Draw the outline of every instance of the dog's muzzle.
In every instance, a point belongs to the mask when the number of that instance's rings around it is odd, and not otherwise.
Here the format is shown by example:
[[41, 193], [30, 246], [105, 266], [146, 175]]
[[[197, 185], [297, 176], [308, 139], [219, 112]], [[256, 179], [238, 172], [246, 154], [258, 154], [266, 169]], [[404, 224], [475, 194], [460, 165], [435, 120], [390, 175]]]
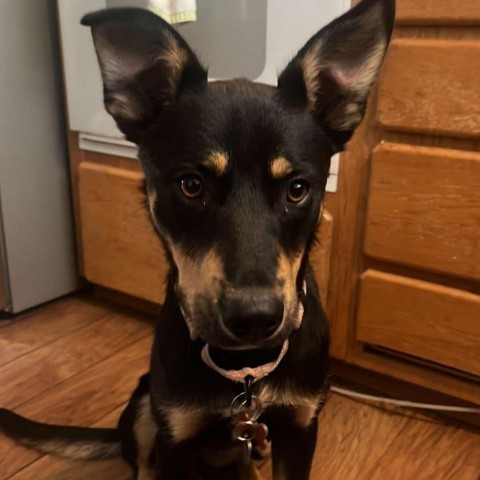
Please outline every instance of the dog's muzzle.
[[[253, 383], [265, 377], [275, 370], [286, 354], [289, 346], [289, 341], [286, 339], [273, 357], [266, 363], [254, 366], [243, 366], [239, 368], [224, 368], [219, 364], [211, 353], [210, 345], [206, 344], [201, 353], [202, 360], [211, 368], [218, 373], [228, 379], [235, 382], [243, 382], [248, 375], [253, 378]], [[299, 300], [297, 315], [294, 326], [295, 329], [300, 328], [303, 319], [304, 309], [303, 303]], [[238, 355], [249, 355], [249, 350], [238, 351]], [[306, 295], [306, 283], [303, 284], [303, 294]], [[252, 321], [252, 317], [249, 317], [249, 321]], [[282, 310], [283, 313], [283, 305]]]

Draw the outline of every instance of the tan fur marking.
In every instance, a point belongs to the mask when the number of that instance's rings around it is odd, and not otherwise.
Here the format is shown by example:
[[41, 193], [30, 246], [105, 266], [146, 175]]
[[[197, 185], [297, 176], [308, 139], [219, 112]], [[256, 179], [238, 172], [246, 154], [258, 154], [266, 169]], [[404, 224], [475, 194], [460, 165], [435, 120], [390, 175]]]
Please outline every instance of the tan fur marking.
[[106, 444], [102, 445], [97, 442], [86, 442], [68, 443], [68, 441], [56, 440], [38, 440], [25, 437], [16, 440], [22, 445], [40, 452], [55, 455], [60, 457], [78, 460], [88, 460], [94, 458], [112, 458], [118, 456], [119, 452], [119, 445], [115, 444]]
[[303, 252], [300, 252], [291, 257], [287, 256], [285, 252], [281, 251], [278, 256], [277, 279], [277, 283], [282, 285], [281, 290], [284, 299], [285, 311], [285, 317], [293, 317], [298, 306], [298, 300], [296, 280], [303, 256]]
[[159, 232], [161, 232], [161, 229], [159, 224], [155, 215], [155, 208], [157, 201], [157, 194], [155, 190], [152, 190], [147, 192], [147, 196], [150, 214], [151, 219], [154, 225]]
[[203, 409], [184, 407], [163, 407], [161, 412], [166, 416], [172, 438], [176, 442], [187, 440], [195, 437], [202, 429], [206, 425], [208, 420]]
[[178, 283], [188, 300], [192, 300], [196, 295], [217, 290], [220, 282], [224, 278], [223, 265], [221, 259], [214, 250], [207, 252], [203, 258], [199, 258], [193, 259], [189, 257], [178, 247], [170, 242], [170, 247], [174, 261], [179, 271], [179, 278]]
[[309, 426], [315, 415], [315, 411], [322, 399], [322, 395], [307, 396], [299, 394], [288, 388], [280, 390], [273, 387], [267, 383], [262, 386], [259, 396], [263, 406], [271, 405], [287, 407], [293, 407], [294, 419], [299, 426], [304, 427]]
[[155, 438], [158, 429], [152, 414], [149, 395], [144, 395], [140, 400], [138, 404], [137, 414], [134, 425], [134, 433], [138, 450], [137, 463], [139, 469], [138, 480], [155, 480], [155, 472], [149, 468], [149, 460], [150, 454], [154, 446]]
[[316, 405], [302, 405], [294, 408], [294, 422], [301, 427], [307, 428], [311, 423], [315, 415], [316, 409]]
[[[335, 55], [338, 60], [328, 57], [328, 46], [324, 46], [321, 39], [308, 50], [299, 61], [302, 70], [310, 108], [314, 110], [322, 93], [322, 86], [319, 76], [322, 71], [327, 69], [330, 74], [348, 95], [346, 99], [340, 102], [334, 107], [330, 106], [325, 119], [330, 128], [342, 131], [356, 128], [363, 118], [363, 106], [368, 93], [378, 74], [387, 45], [387, 41], [383, 32], [382, 7], [380, 2], [370, 10], [368, 15], [362, 15], [360, 18], [349, 20], [351, 36], [345, 43], [347, 49], [349, 45], [356, 49], [358, 58], [352, 57], [352, 52], [346, 52], [343, 56], [339, 50], [343, 47], [340, 43], [336, 45], [337, 51]], [[370, 38], [374, 44], [368, 52], [363, 46], [365, 38]], [[336, 41], [330, 38], [330, 42]]]
[[188, 53], [182, 48], [180, 46], [176, 40], [170, 32], [166, 32], [165, 39], [167, 47], [165, 51], [155, 57], [155, 63], [160, 62], [164, 62], [170, 70], [168, 76], [171, 95], [175, 95], [177, 90], [179, 81], [184, 67], [188, 59]]
[[288, 480], [287, 474], [285, 468], [285, 466], [282, 460], [283, 459], [278, 459], [278, 461], [273, 463], [272, 468], [273, 466], [273, 478], [276, 480]]
[[224, 175], [226, 173], [228, 166], [228, 158], [226, 153], [219, 151], [213, 151], [208, 155], [202, 163], [206, 167], [212, 171], [215, 175], [220, 176]]
[[105, 106], [106, 110], [113, 116], [117, 116], [129, 120], [137, 120], [141, 118], [142, 114], [141, 108], [131, 95], [127, 94], [117, 93], [111, 94], [108, 102]]
[[150, 214], [151, 214], [153, 221], [155, 217], [154, 212], [157, 199], [157, 195], [155, 190], [154, 190], [147, 192]]
[[165, 44], [163, 52], [149, 58], [145, 55], [136, 57], [132, 55], [129, 59], [128, 67], [121, 63], [109, 42], [97, 35], [95, 40], [97, 51], [102, 53], [99, 58], [104, 83], [112, 90], [106, 109], [113, 116], [128, 120], [138, 120], [143, 116], [142, 107], [132, 90], [116, 91], [119, 84], [126, 84], [134, 80], [139, 73], [158, 63], [163, 63], [167, 71], [165, 75], [168, 82], [168, 94], [173, 98], [175, 97], [183, 69], [188, 60], [188, 52], [181, 47], [170, 32], [166, 32], [164, 40]]
[[317, 98], [317, 93], [319, 88], [318, 81], [318, 77], [321, 71], [324, 67], [321, 60], [322, 42], [319, 40], [313, 47], [308, 50], [300, 61], [303, 73], [307, 96], [307, 97], [312, 108], [316, 105]]
[[172, 241], [167, 238], [167, 242], [169, 246], [174, 262], [178, 270], [178, 281], [175, 287], [183, 297], [182, 308], [182, 312], [189, 330], [192, 341], [199, 337], [197, 326], [194, 321], [195, 317], [194, 306], [198, 296], [203, 295], [211, 299], [218, 299], [224, 276], [224, 271], [222, 261], [214, 249], [208, 252], [201, 258], [197, 258], [193, 259], [188, 256], [177, 246]]
[[293, 167], [291, 163], [286, 158], [282, 157], [277, 157], [271, 162], [270, 167], [270, 172], [274, 179], [281, 179], [289, 175], [293, 171]]
[[247, 466], [243, 466], [240, 462], [238, 465], [238, 469], [237, 471], [239, 480], [262, 480], [266, 477], [263, 477], [254, 461]]

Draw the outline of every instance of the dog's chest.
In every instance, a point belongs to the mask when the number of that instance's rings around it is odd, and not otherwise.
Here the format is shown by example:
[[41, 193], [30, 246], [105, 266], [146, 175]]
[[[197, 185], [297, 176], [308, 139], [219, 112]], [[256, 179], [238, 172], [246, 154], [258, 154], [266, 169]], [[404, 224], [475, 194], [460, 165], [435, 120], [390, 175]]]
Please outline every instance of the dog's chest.
[[[172, 438], [176, 443], [194, 438], [204, 431], [219, 424], [223, 424], [227, 429], [231, 429], [231, 405], [227, 402], [224, 407], [210, 407], [185, 403], [180, 405], [163, 404], [159, 402], [156, 407], [166, 422]], [[257, 395], [265, 411], [270, 407], [286, 407], [292, 412], [295, 423], [301, 426], [308, 426], [312, 420], [319, 404], [322, 400], [322, 394], [307, 395], [298, 393], [288, 387], [277, 388], [265, 382], [259, 389]]]

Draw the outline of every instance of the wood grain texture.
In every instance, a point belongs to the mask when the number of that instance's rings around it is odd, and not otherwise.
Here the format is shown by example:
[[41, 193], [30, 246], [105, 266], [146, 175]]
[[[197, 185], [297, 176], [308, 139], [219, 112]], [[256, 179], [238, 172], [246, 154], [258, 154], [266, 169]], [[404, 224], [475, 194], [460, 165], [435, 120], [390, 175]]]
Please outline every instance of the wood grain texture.
[[[403, 375], [405, 362], [403, 358], [399, 358], [389, 355], [382, 355], [382, 352], [375, 349], [369, 353], [373, 358], [372, 364], [382, 365], [383, 369], [389, 362], [398, 361], [400, 366], [391, 369], [391, 374], [385, 374], [377, 371], [370, 365], [368, 369], [333, 359], [331, 363], [331, 372], [334, 379], [345, 386], [367, 393], [385, 397], [403, 399], [416, 402], [471, 407], [475, 406], [475, 401], [460, 400], [458, 393], [454, 396], [440, 392], [435, 383], [446, 383], [456, 381], [457, 385], [448, 385], [449, 390], [455, 392], [462, 389], [456, 388], [460, 383], [461, 377], [449, 376], [445, 382], [445, 378], [438, 375], [443, 373], [424, 367], [424, 378], [419, 382], [403, 381], [395, 372], [400, 371]], [[473, 413], [445, 412], [446, 418], [475, 426], [480, 428], [480, 417]], [[476, 404], [480, 403], [480, 390], [477, 385]], [[418, 365], [414, 364], [415, 371], [418, 378]], [[475, 384], [472, 380], [471, 385]]]
[[[53, 341], [82, 328], [105, 315], [105, 310], [98, 301], [94, 301], [81, 296], [67, 297], [64, 301], [52, 303], [49, 311], [42, 307], [33, 309], [20, 315], [12, 322], [0, 330], [0, 366], [33, 351], [41, 346], [46, 338]], [[79, 317], [78, 312], [80, 307], [84, 314]], [[29, 324], [31, 328], [24, 328], [25, 321]]]
[[[21, 405], [16, 411], [39, 421], [69, 425], [79, 425], [88, 426], [93, 424], [114, 409], [128, 400], [131, 393], [135, 387], [138, 379], [148, 368], [151, 340], [147, 338], [139, 341], [107, 359], [55, 386]], [[2, 437], [0, 444], [0, 471], [6, 478], [39, 458], [39, 454], [25, 449]], [[127, 370], [130, 375], [123, 375]]]
[[[332, 480], [386, 479], [403, 480], [476, 480], [480, 467], [480, 438], [475, 434], [447, 424], [440, 424], [431, 418], [409, 411], [389, 407], [375, 408], [370, 404], [359, 402], [333, 394], [319, 417], [319, 431], [317, 439], [317, 448], [312, 466], [311, 479]], [[272, 480], [269, 470], [270, 463], [261, 468], [265, 480]]]
[[[379, 414], [380, 411], [340, 396], [334, 396], [334, 401], [328, 403], [319, 418], [318, 446], [312, 467], [311, 479], [354, 479], [369, 478], [364, 476], [365, 472], [374, 467], [378, 461], [386, 452], [404, 425], [409, 421], [407, 417], [400, 415]], [[356, 412], [354, 418], [345, 417], [345, 412], [352, 407]], [[365, 448], [368, 444], [369, 448]]]
[[374, 271], [368, 271], [362, 276], [361, 291], [358, 312], [356, 333], [357, 339], [363, 342], [384, 347], [471, 373], [480, 376], [480, 356], [478, 355], [480, 342], [480, 296], [458, 290], [413, 279]]
[[[75, 230], [77, 253], [77, 265], [80, 275], [84, 276], [83, 265], [83, 249], [81, 232], [80, 209], [79, 191], [78, 172], [79, 163], [84, 160], [86, 152], [78, 148], [78, 133], [68, 130], [67, 137], [67, 141], [69, 153], [70, 175], [70, 181], [72, 196], [72, 203], [75, 221]], [[63, 81], [64, 96], [65, 94], [65, 86]], [[68, 114], [64, 117], [68, 119]]]
[[[476, 455], [479, 437], [474, 433], [438, 422], [433, 423], [403, 410], [377, 408], [334, 395], [329, 400], [321, 414], [317, 448], [311, 478], [326, 480], [356, 480], [366, 478], [395, 478], [399, 471], [407, 472], [401, 479], [470, 480], [470, 474], [480, 467], [480, 456]], [[73, 376], [24, 404], [18, 411], [39, 420], [69, 424], [104, 426], [114, 426], [140, 374], [148, 367], [149, 338], [134, 343], [124, 350]], [[47, 456], [43, 457], [15, 445], [0, 434], [0, 480], [126, 480], [130, 478], [129, 470], [121, 460], [94, 462], [74, 462]], [[143, 316], [129, 310], [119, 311], [116, 306], [110, 310], [104, 307], [103, 314], [116, 316], [120, 325], [127, 315], [132, 323], [139, 316], [138, 334], [143, 334], [144, 328]], [[54, 320], [62, 321], [52, 313], [59, 311], [52, 304], [35, 313], [45, 319], [51, 311]], [[37, 317], [33, 316], [18, 323], [18, 329], [31, 330]], [[38, 336], [39, 349], [48, 346], [50, 338], [48, 333]], [[61, 370], [62, 356], [52, 358], [53, 368]], [[11, 361], [19, 365], [28, 360], [28, 354]], [[98, 331], [98, 335], [108, 335], [112, 332], [105, 324], [105, 332]], [[77, 318], [83, 317], [81, 303], [77, 309]], [[439, 465], [448, 475], [442, 477]], [[91, 310], [87, 300], [85, 314]], [[268, 472], [264, 479], [271, 478]]]
[[106, 313], [103, 318], [93, 321], [84, 327], [47, 344], [31, 352], [19, 362], [14, 362], [4, 366], [0, 372], [0, 405], [5, 408], [14, 408], [31, 398], [123, 349], [135, 342], [151, 334], [152, 325], [116, 312], [112, 314]]
[[167, 276], [168, 268], [160, 241], [156, 236], [149, 221], [144, 196], [141, 191], [143, 176], [140, 172], [85, 162], [79, 166], [79, 183], [84, 269], [85, 276], [91, 282], [156, 303], [162, 303], [164, 298], [164, 286]]
[[140, 172], [140, 166], [138, 161], [134, 159], [119, 157], [79, 149], [79, 135], [77, 131], [68, 130], [67, 138], [68, 142], [70, 171], [73, 204], [74, 212], [78, 262], [79, 273], [84, 276], [83, 242], [82, 235], [83, 227], [80, 212], [80, 201], [81, 193], [79, 189], [79, 169], [82, 162], [91, 162], [124, 169], [126, 170]]
[[338, 189], [336, 193], [326, 193], [325, 198], [325, 207], [332, 215], [334, 223], [332, 238], [327, 313], [330, 322], [331, 338], [330, 352], [332, 356], [338, 359], [346, 360], [349, 354], [350, 345], [354, 339], [353, 321], [356, 307], [356, 294], [359, 276], [363, 268], [361, 252], [363, 240], [363, 227], [366, 214], [366, 192], [368, 188], [369, 156], [371, 151], [380, 141], [380, 133], [376, 128], [372, 128], [376, 111], [376, 89], [374, 89], [369, 100], [365, 119], [357, 130], [348, 146], [347, 151], [341, 155], [341, 165], [338, 180]]
[[[386, 478], [393, 480], [416, 479], [467, 480], [478, 480], [480, 469], [480, 438], [465, 431], [451, 427], [437, 425], [426, 418], [411, 422], [407, 422], [400, 431], [396, 439], [390, 444], [388, 449], [371, 470], [366, 470], [364, 478], [371, 480], [382, 480]], [[429, 452], [441, 452], [433, 463], [429, 456]]]
[[373, 154], [365, 239], [365, 254], [387, 261], [474, 279], [480, 279], [480, 153], [395, 144], [381, 144]]
[[480, 137], [470, 139], [441, 136], [428, 136], [416, 133], [400, 132], [390, 132], [383, 132], [382, 140], [389, 143], [398, 143], [412, 145], [424, 146], [457, 150], [472, 151], [480, 151]]
[[478, 77], [480, 70], [480, 41], [452, 40], [406, 39], [395, 39], [391, 45], [387, 56], [380, 86], [379, 99], [379, 120], [382, 126], [388, 129], [428, 133], [436, 135], [448, 135], [462, 137], [478, 137], [480, 133], [480, 102], [476, 101], [480, 96], [480, 84]]
[[400, 25], [408, 24], [409, 25], [474, 25], [480, 23], [480, 2], [477, 0], [398, 0], [397, 5], [396, 22]]
[[[398, 380], [480, 405], [480, 384], [473, 379], [427, 366], [427, 362], [417, 363], [409, 359], [368, 348], [355, 338], [356, 314], [361, 273], [370, 268], [378, 268], [408, 276], [420, 277], [435, 283], [440, 282], [450, 286], [480, 293], [480, 283], [465, 278], [449, 276], [368, 257], [364, 253], [364, 236], [369, 189], [371, 153], [382, 141], [469, 151], [480, 151], [480, 135], [458, 133], [458, 127], [464, 119], [450, 116], [450, 103], [454, 114], [479, 105], [472, 97], [459, 99], [458, 76], [462, 82], [465, 74], [471, 82], [477, 82], [478, 65], [463, 48], [463, 61], [457, 56], [449, 66], [444, 63], [446, 53], [426, 64], [423, 60], [424, 51], [420, 48], [421, 55], [417, 57], [413, 48], [411, 56], [402, 55], [402, 66], [388, 54], [382, 75], [395, 83], [399, 112], [391, 111], [393, 118], [398, 113], [399, 124], [386, 128], [378, 122], [378, 104], [382, 102], [383, 92], [373, 91], [369, 99], [367, 115], [349, 144], [347, 153], [342, 156], [338, 193], [326, 195], [326, 206], [333, 216], [335, 224], [333, 235], [328, 310], [331, 326], [331, 352], [333, 357], [342, 360], [349, 368], [353, 366], [388, 376], [392, 385]], [[394, 45], [423, 45], [442, 46], [451, 43], [453, 47], [480, 44], [480, 28], [458, 24], [443, 24], [431, 22], [423, 24], [398, 22], [394, 34]], [[418, 107], [416, 101], [409, 103], [417, 85], [428, 90], [424, 96], [430, 100], [429, 112], [448, 112], [451, 134], [440, 131], [432, 123], [431, 130], [424, 129], [422, 122], [430, 116], [421, 112], [420, 120], [416, 117]], [[397, 0], [398, 12], [410, 4], [418, 17], [431, 2], [432, 8], [446, 3], [442, 0], [432, 2], [428, 0], [413, 1]], [[452, 17], [466, 5], [460, 0], [449, 12]], [[444, 89], [444, 73], [453, 76], [454, 82]], [[403, 108], [406, 101], [410, 109]]]
[[[436, 392], [464, 402], [475, 405], [480, 405], [480, 387], [479, 382], [471, 378], [466, 378], [457, 374], [447, 373], [441, 369], [432, 368], [423, 364], [425, 362], [413, 362], [413, 357], [407, 360], [396, 355], [389, 355], [385, 352], [365, 348], [364, 343], [357, 340], [350, 346], [346, 362], [350, 365], [388, 376], [393, 384], [397, 380]], [[373, 380], [370, 386], [374, 386]], [[367, 382], [363, 383], [368, 386]]]

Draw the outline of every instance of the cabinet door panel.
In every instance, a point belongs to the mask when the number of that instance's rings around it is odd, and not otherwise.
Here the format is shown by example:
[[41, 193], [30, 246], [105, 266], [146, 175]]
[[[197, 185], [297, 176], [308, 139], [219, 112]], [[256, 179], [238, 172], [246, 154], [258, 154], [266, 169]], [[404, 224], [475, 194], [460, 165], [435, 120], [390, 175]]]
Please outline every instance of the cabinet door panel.
[[368, 255], [382, 260], [473, 279], [480, 279], [480, 153], [394, 144], [383, 144], [373, 153], [369, 195], [369, 204], [366, 226], [365, 251]]
[[379, 118], [381, 125], [389, 129], [463, 137], [478, 137], [480, 133], [480, 83], [479, 79], [480, 65], [480, 41], [457, 40], [399, 39], [392, 42], [387, 57], [380, 86], [379, 99]]
[[480, 345], [480, 296], [459, 290], [409, 278], [380, 272], [369, 269], [362, 277], [356, 332], [356, 339], [369, 344], [379, 346], [451, 367], [480, 376], [480, 358], [478, 346]]
[[480, 2], [477, 0], [399, 0], [397, 3], [397, 23], [401, 25], [406, 24], [415, 25], [419, 24], [436, 25], [474, 25], [480, 23]]
[[139, 172], [87, 162], [82, 162], [79, 168], [79, 195], [85, 277], [91, 282], [156, 303], [162, 303], [164, 298], [164, 287], [168, 269], [161, 245], [150, 224], [141, 189], [143, 175]]

